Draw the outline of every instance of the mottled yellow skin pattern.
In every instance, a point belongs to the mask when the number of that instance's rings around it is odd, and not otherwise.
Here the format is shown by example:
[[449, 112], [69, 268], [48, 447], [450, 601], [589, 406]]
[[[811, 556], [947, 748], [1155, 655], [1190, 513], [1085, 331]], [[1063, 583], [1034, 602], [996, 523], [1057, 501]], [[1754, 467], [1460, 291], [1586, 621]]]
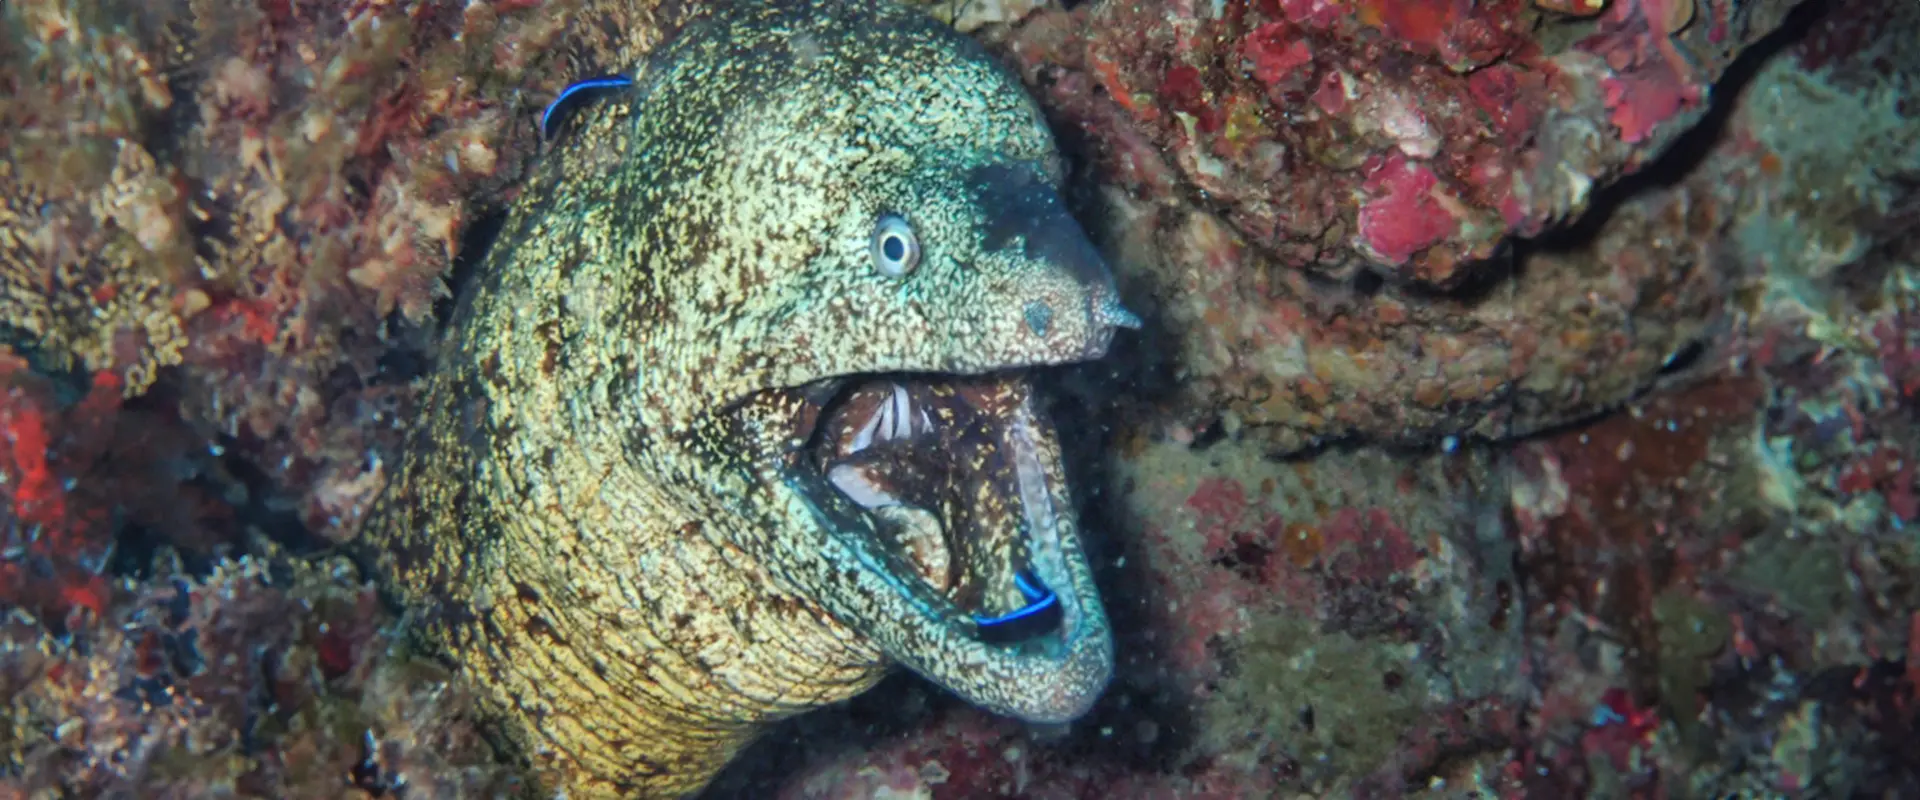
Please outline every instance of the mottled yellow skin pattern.
[[[1111, 673], [1112, 641], [1080, 544], [1052, 433], [1023, 405], [1007, 428], [1049, 481], [1029, 492], [971, 524], [1004, 524], [1040, 543], [1033, 572], [1059, 593], [1064, 611], [1059, 633], [1013, 646], [982, 643], [967, 614], [917, 576], [866, 515], [801, 465], [803, 441], [834, 378], [890, 372], [975, 374], [1099, 357], [1124, 314], [1105, 268], [1058, 202], [1055, 146], [1032, 102], [975, 44], [911, 10], [849, 0], [758, 0], [708, 9], [637, 72], [636, 88], [578, 113], [520, 197], [455, 313], [409, 449], [365, 533], [383, 583], [410, 611], [410, 633], [486, 689], [510, 750], [527, 761], [542, 793], [564, 790], [569, 798], [692, 794], [769, 722], [859, 693], [900, 662], [987, 709], [1035, 720], [1072, 720], [1094, 701]], [[923, 250], [917, 268], [900, 277], [876, 272], [870, 247], [876, 218], [891, 212], [910, 220]], [[988, 564], [970, 572], [1003, 583], [1009, 568]]]

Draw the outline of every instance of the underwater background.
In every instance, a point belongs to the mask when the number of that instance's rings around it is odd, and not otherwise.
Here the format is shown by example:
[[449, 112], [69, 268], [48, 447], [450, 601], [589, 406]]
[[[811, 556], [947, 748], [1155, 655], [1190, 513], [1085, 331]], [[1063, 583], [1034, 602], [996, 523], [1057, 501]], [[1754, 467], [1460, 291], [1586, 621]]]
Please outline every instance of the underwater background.
[[[922, 8], [985, 46], [1038, 104], [1065, 160], [1062, 195], [1142, 325], [1117, 332], [1103, 358], [1036, 369], [1113, 639], [1112, 676], [1089, 713], [1039, 725], [989, 713], [904, 670], [854, 698], [773, 723], [701, 790], [711, 798], [1920, 797], [1920, 443], [1920, 4], [1905, 0], [1084, 0], [971, 0]], [[648, 0], [3, 0], [0, 15], [0, 797], [495, 797], [540, 791], [524, 757], [504, 755], [471, 673], [410, 647], [406, 611], [375, 580], [358, 537], [395, 478], [453, 311], [557, 137], [543, 136], [543, 110], [573, 82], [642, 64], [689, 8]]]

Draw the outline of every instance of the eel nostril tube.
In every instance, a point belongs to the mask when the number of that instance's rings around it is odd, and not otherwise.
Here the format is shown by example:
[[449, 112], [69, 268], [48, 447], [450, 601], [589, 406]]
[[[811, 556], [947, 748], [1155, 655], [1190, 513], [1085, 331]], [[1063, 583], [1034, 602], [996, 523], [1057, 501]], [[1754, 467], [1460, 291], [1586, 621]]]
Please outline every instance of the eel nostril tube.
[[1116, 328], [1137, 329], [1142, 328], [1142, 321], [1139, 316], [1122, 306], [1116, 294], [1104, 293], [1092, 299], [1094, 318], [1100, 322]]

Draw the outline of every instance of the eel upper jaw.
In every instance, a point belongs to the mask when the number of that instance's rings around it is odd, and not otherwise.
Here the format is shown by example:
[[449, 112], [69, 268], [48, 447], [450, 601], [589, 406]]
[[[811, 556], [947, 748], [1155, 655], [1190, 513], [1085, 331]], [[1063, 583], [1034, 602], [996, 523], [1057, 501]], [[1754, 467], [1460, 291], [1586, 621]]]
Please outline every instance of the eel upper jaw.
[[[1112, 673], [1113, 648], [1109, 627], [1079, 540], [1052, 430], [1036, 411], [1025, 384], [1015, 377], [985, 378], [1009, 401], [996, 409], [989, 448], [1003, 467], [987, 484], [1005, 491], [1014, 519], [949, 516], [944, 522], [944, 558], [961, 561], [942, 579], [924, 550], [909, 552], [887, 535], [871, 494], [800, 458], [784, 472], [783, 481], [805, 533], [802, 551], [810, 554], [787, 566], [833, 615], [872, 639], [890, 657], [975, 704], [994, 712], [1034, 722], [1063, 722], [1082, 716], [1098, 697]], [[1023, 600], [1008, 587], [1050, 592], [1049, 624], [1022, 638], [1008, 640], [982, 621], [1017, 611]], [[1013, 563], [994, 552], [972, 552], [961, 537], [983, 522], [997, 527], [972, 533], [1016, 536]], [[907, 432], [934, 419], [909, 406], [878, 425], [860, 425], [854, 436]]]

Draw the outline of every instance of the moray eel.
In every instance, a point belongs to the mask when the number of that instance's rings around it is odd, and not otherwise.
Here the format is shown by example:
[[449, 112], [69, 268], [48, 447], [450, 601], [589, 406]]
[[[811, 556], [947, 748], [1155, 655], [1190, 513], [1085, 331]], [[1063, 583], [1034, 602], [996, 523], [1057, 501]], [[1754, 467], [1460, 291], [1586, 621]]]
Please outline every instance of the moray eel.
[[770, 722], [860, 693], [897, 663], [989, 711], [1042, 723], [1072, 720], [1088, 711], [1112, 673], [1112, 637], [1082, 547], [1056, 439], [1022, 369], [1101, 358], [1117, 328], [1135, 327], [1102, 260], [1060, 200], [1061, 158], [1039, 112], [1012, 75], [972, 41], [914, 10], [858, 0], [753, 0], [703, 10], [636, 73], [632, 85], [573, 111], [456, 304], [405, 453], [362, 534], [382, 584], [408, 611], [409, 633], [476, 683], [504, 750], [530, 769], [540, 790], [573, 797], [692, 794]]

